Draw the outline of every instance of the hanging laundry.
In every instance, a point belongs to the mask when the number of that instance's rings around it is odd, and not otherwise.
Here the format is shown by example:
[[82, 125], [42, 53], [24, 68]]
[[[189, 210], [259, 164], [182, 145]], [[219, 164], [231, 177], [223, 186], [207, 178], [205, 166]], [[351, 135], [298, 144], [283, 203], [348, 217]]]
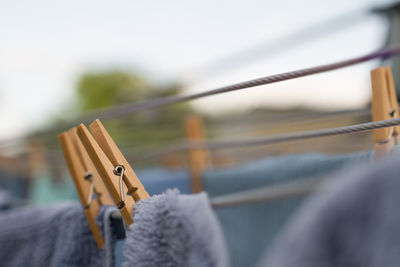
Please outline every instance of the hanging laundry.
[[111, 212], [117, 210], [113, 207], [103, 207], [99, 220], [106, 239], [106, 243], [103, 250], [98, 249], [92, 235], [81, 206], [76, 203], [64, 203], [33, 207], [32, 206], [14, 209], [7, 211], [0, 212], [0, 252], [1, 266], [14, 267], [24, 266], [41, 267], [46, 266], [63, 267], [96, 266], [105, 266], [110, 267], [113, 263], [113, 252], [115, 240], [111, 232], [110, 221], [110, 216]]
[[189, 193], [190, 187], [189, 175], [186, 171], [178, 170], [171, 170], [164, 168], [150, 168], [148, 169], [138, 169], [136, 172], [137, 176], [138, 176], [150, 195], [159, 194], [164, 192], [168, 189], [172, 189], [176, 188], [182, 193]]
[[398, 203], [400, 203], [400, 183], [399, 174], [400, 158], [396, 158], [389, 161], [378, 164], [374, 167], [368, 166], [358, 170], [350, 170], [339, 174], [336, 178], [326, 182], [299, 210], [287, 227], [280, 235], [273, 247], [267, 252], [259, 266], [278, 267], [318, 267], [339, 267], [343, 266], [364, 267], [381, 267], [398, 266], [400, 261], [400, 232], [399, 228], [400, 222], [400, 215], [398, 211]]
[[[269, 157], [242, 165], [234, 168], [205, 172], [203, 178], [204, 187], [211, 197], [217, 196], [289, 181], [294, 181], [306, 178], [323, 178], [329, 173], [349, 164], [371, 160], [374, 153], [368, 152], [334, 156], [319, 154], [310, 154], [275, 157]], [[216, 211], [223, 228], [230, 252], [232, 265], [237, 267], [248, 266], [254, 266], [259, 258], [280, 230], [282, 226], [303, 200], [304, 196], [296, 198], [224, 208], [220, 208]]]
[[168, 190], [164, 194], [153, 196], [147, 199], [140, 201], [135, 205], [133, 218], [134, 222], [130, 227], [130, 231], [127, 231], [127, 238], [124, 250], [125, 261], [123, 266], [148, 267], [156, 266], [175, 267], [225, 267], [229, 266], [229, 259], [225, 243], [223, 237], [222, 231], [213, 211], [210, 206], [208, 198], [206, 193], [190, 195], [179, 195], [177, 190]]
[[[158, 168], [139, 169], [135, 171], [138, 176], [150, 195], [160, 194], [164, 192], [168, 189], [178, 189], [182, 194], [189, 193], [190, 189], [189, 175], [186, 171], [178, 170], [172, 170], [158, 167]], [[116, 266], [120, 266], [124, 260], [122, 252], [122, 249], [125, 243], [125, 240], [118, 240], [116, 246], [115, 250], [115, 254]]]

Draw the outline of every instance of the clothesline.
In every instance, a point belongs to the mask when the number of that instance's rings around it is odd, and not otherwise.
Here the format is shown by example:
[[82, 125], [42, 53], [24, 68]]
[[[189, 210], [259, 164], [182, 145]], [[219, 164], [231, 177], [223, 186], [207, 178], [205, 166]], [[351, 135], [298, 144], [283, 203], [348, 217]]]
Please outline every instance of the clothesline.
[[400, 54], [400, 46], [394, 46], [396, 47], [385, 48], [369, 54], [362, 56], [345, 60], [323, 65], [272, 75], [258, 78], [229, 85], [199, 93], [183, 96], [178, 95], [159, 98], [132, 104], [127, 104], [111, 108], [95, 111], [79, 118], [78, 120], [86, 121], [90, 121], [98, 118], [103, 120], [107, 119], [111, 119], [137, 112], [156, 108], [164, 106], [193, 100], [224, 93], [275, 83], [316, 74], [338, 69], [366, 62], [372, 60], [382, 58], [388, 58]]
[[[150, 158], [156, 158], [165, 155], [182, 152], [192, 147], [196, 148], [202, 144], [194, 143], [192, 146], [190, 141], [187, 141], [178, 143], [159, 149], [150, 149], [148, 148], [142, 153], [137, 152], [132, 154], [132, 150], [138, 150], [133, 147], [127, 144], [119, 144], [119, 147], [124, 150], [125, 154], [135, 161], [138, 160], [144, 160]], [[349, 116], [349, 115], [357, 117], [366, 116], [371, 115], [371, 109], [358, 109], [360, 110], [355, 110], [339, 111], [326, 114], [320, 117], [306, 120], [297, 121], [296, 124], [302, 124], [313, 123], [321, 121], [332, 120], [340, 118], [345, 118]], [[46, 153], [49, 159], [58, 162], [57, 159], [63, 159], [62, 152], [58, 149], [47, 149]], [[52, 168], [57, 168], [56, 164], [52, 164]], [[65, 167], [58, 167], [62, 169]]]
[[[301, 124], [316, 123], [314, 122], [324, 121], [328, 119], [331, 120], [337, 119], [350, 116], [358, 117], [371, 115], [371, 109], [367, 108], [368, 109], [359, 109], [345, 110], [337, 111], [321, 114], [321, 116], [316, 118], [309, 118], [298, 120], [298, 115], [291, 115], [285, 116], [285, 120], [293, 118], [296, 118], [296, 124], [300, 123]], [[23, 137], [13, 138], [9, 139], [0, 141], [0, 147], [11, 147], [20, 144], [18, 143], [30, 137], [28, 136], [21, 136]], [[127, 144], [122, 144], [121, 147], [124, 148], [124, 147], [128, 148], [130, 146]], [[227, 122], [227, 123], [234, 122], [234, 120], [226, 120], [228, 121], [223, 121], [224, 123]], [[179, 127], [180, 123], [174, 126], [175, 127]], [[211, 124], [214, 122], [210, 122]]]
[[[77, 118], [66, 121], [63, 125], [50, 128], [49, 130], [61, 130], [61, 128], [68, 128], [78, 122], [88, 122], [99, 118], [103, 120], [110, 119], [114, 119], [126, 115], [146, 110], [157, 108], [164, 106], [190, 101], [214, 95], [241, 90], [284, 81], [316, 74], [338, 69], [366, 62], [372, 60], [381, 58], [385, 59], [400, 54], [400, 44], [399, 46], [389, 47], [358, 57], [332, 63], [278, 74], [262, 77], [229, 85], [199, 93], [184, 96], [178, 95], [157, 98], [137, 103], [133, 103], [95, 111], [83, 115]], [[2, 146], [6, 143], [10, 142], [10, 140], [0, 142], [0, 146]], [[15, 141], [15, 139], [11, 139], [11, 141]]]
[[394, 119], [358, 124], [340, 127], [330, 128], [318, 130], [305, 131], [292, 133], [269, 136], [258, 138], [215, 141], [208, 141], [192, 140], [177, 144], [151, 152], [136, 159], [146, 159], [165, 155], [178, 152], [183, 150], [201, 148], [212, 149], [212, 150], [245, 146], [261, 145], [306, 139], [324, 137], [346, 134], [363, 132], [381, 128], [391, 127], [400, 125], [400, 118]]
[[[271, 185], [260, 188], [241, 191], [236, 193], [232, 193], [220, 196], [211, 197], [210, 202], [211, 206], [215, 209], [248, 204], [260, 202], [281, 200], [306, 195], [310, 193], [318, 187], [322, 183], [321, 179], [312, 178], [308, 178], [301, 181], [289, 182], [282, 183], [275, 185]], [[121, 214], [117, 210], [111, 214], [111, 218], [117, 220], [122, 218]]]
[[312, 178], [308, 178], [301, 181], [287, 182], [276, 185], [265, 186], [261, 188], [246, 190], [235, 193], [228, 194], [211, 198], [210, 200], [211, 204], [214, 208], [222, 208], [231, 206], [235, 206], [267, 201], [273, 201], [280, 200], [302, 196], [306, 195], [310, 193], [318, 187], [321, 183], [321, 179]]
[[[291, 125], [296, 124], [311, 124], [317, 122], [329, 120], [333, 120], [347, 118], [351, 117], [352, 118], [358, 117], [369, 116], [372, 114], [371, 108], [363, 108], [361, 109], [354, 109], [334, 111], [317, 113], [316, 115], [310, 114], [305, 113], [301, 115], [297, 112], [291, 112], [288, 114], [276, 115], [266, 118], [265, 115], [259, 116], [246, 117], [246, 122], [256, 123], [260, 123], [260, 119], [263, 122], [273, 123], [273, 125], [286, 125], [288, 120], [290, 120]], [[240, 117], [236, 117], [227, 119], [207, 122], [207, 126], [217, 126], [223, 124], [236, 123], [239, 121], [244, 120]], [[257, 128], [256, 132], [260, 130], [264, 128]], [[235, 133], [239, 133], [236, 130]]]
[[[258, 138], [229, 140], [227, 141], [206, 141], [208, 140], [198, 141], [195, 140], [182, 142], [146, 153], [142, 155], [132, 155], [133, 161], [142, 160], [146, 160], [151, 158], [155, 158], [170, 154], [177, 153], [190, 149], [205, 148], [213, 150], [234, 148], [244, 146], [264, 145], [268, 144], [305, 139], [331, 136], [368, 131], [380, 128], [395, 126], [400, 124], [400, 119], [392, 119], [390, 120], [366, 123], [340, 127], [323, 129], [319, 130], [304, 131], [286, 134], [280, 134]], [[360, 116], [369, 115], [372, 111], [365, 109], [363, 110], [359, 110], [334, 113], [323, 118], [337, 118], [347, 114], [351, 114]], [[51, 158], [55, 158], [61, 156], [61, 152], [58, 150], [49, 150], [48, 153], [51, 153]]]

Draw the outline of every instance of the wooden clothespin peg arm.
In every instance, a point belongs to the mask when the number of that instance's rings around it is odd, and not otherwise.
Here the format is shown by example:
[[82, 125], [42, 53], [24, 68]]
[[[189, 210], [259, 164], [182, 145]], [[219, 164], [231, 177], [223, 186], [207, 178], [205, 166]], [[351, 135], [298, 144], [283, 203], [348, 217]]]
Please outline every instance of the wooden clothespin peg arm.
[[[209, 158], [209, 154], [207, 150], [203, 148], [190, 148], [188, 152], [189, 156], [189, 165], [191, 176], [191, 182], [192, 192], [195, 193], [199, 192], [203, 190], [202, 179], [202, 174], [205, 170], [210, 162]], [[199, 117], [195, 116], [191, 116], [186, 119], [185, 124], [185, 128], [187, 139], [190, 141], [201, 141], [205, 139], [204, 131], [204, 127], [202, 122]]]
[[85, 171], [80, 161], [72, 141], [68, 133], [65, 132], [59, 135], [59, 140], [69, 169], [79, 197], [81, 202], [84, 209], [84, 212], [95, 241], [99, 249], [102, 249], [104, 245], [104, 240], [101, 234], [101, 230], [96, 223], [96, 218], [99, 212], [99, 207], [98, 202], [92, 201], [88, 206], [88, 202], [90, 191], [90, 183], [84, 180]]
[[82, 163], [84, 169], [87, 174], [91, 174], [94, 184], [95, 192], [100, 205], [114, 205], [114, 203], [97, 170], [89, 156], [80, 139], [78, 135], [76, 126], [68, 131], [68, 133], [75, 147], [79, 158]]
[[[385, 69], [388, 91], [389, 96], [390, 106], [393, 112], [394, 112], [392, 118], [398, 118], [400, 117], [399, 106], [394, 80], [392, 70], [390, 66], [387, 66]], [[397, 137], [400, 133], [400, 126], [396, 126], [394, 127], [393, 128], [393, 135]]]
[[120, 165], [125, 168], [124, 175], [124, 182], [128, 188], [128, 194], [134, 198], [135, 202], [146, 199], [150, 196], [142, 184], [131, 166], [121, 152], [115, 143], [106, 130], [101, 121], [97, 119], [89, 127], [95, 140], [96, 140], [100, 147], [106, 154], [111, 162], [115, 167]]
[[[372, 99], [372, 117], [373, 121], [378, 121], [392, 119], [395, 113], [393, 106], [392, 98], [395, 97], [395, 91], [393, 92], [389, 87], [390, 79], [388, 79], [389, 74], [386, 68], [381, 67], [371, 71]], [[376, 153], [378, 157], [380, 157], [389, 154], [392, 149], [394, 145], [393, 133], [395, 131], [393, 127], [391, 128], [383, 128], [374, 130], [374, 134], [376, 149]]]
[[[85, 125], [81, 124], [78, 128], [78, 135], [99, 173], [114, 203], [119, 209], [122, 216], [126, 224], [129, 225], [133, 223], [132, 218], [132, 214], [135, 203], [134, 199], [130, 197], [126, 197], [122, 202], [122, 196], [120, 193], [120, 180], [118, 175], [114, 174], [114, 166], [93, 137]], [[122, 186], [123, 190], [122, 195], [126, 196], [127, 192], [126, 186]]]

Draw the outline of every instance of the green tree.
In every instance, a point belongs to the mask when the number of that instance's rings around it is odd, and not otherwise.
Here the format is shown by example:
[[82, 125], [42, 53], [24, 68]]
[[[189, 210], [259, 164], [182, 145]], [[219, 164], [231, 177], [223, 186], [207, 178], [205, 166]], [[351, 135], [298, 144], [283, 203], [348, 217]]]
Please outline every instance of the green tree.
[[94, 73], [86, 73], [80, 78], [77, 86], [79, 110], [83, 112], [102, 108], [111, 107], [120, 104], [131, 102], [136, 102], [144, 99], [148, 93], [152, 91], [151, 87], [145, 79], [135, 75], [130, 75], [127, 73], [119, 71], [110, 71], [112, 72]]
[[[182, 90], [178, 84], [169, 84], [165, 86], [154, 86], [146, 79], [140, 76], [118, 71], [109, 71], [111, 72], [91, 73], [85, 73], [79, 80], [77, 85], [78, 107], [79, 111], [83, 113], [97, 109], [112, 107], [118, 105], [143, 101], [153, 98], [163, 97], [180, 94]], [[132, 150], [138, 153], [149, 148], [162, 146], [180, 140], [184, 137], [183, 130], [183, 121], [187, 114], [194, 112], [189, 104], [178, 104], [145, 111], [103, 122], [115, 141], [121, 145], [133, 148]]]
[[[59, 143], [57, 139], [57, 135], [71, 127], [69, 119], [73, 119], [77, 116], [99, 109], [108, 108], [122, 104], [139, 102], [154, 98], [171, 96], [181, 94], [182, 90], [179, 84], [168, 84], [161, 86], [152, 84], [149, 80], [144, 77], [126, 72], [120, 71], [105, 71], [103, 72], [92, 72], [84, 73], [78, 80], [76, 88], [76, 99], [70, 102], [64, 107], [64, 111], [54, 118], [53, 123], [48, 129], [35, 132], [34, 137], [40, 138], [45, 146], [50, 150], [59, 149]], [[183, 126], [184, 120], [189, 113], [195, 112], [188, 103], [182, 103], [144, 111], [121, 117], [110, 120], [103, 120], [105, 127], [124, 153], [128, 158], [133, 155], [141, 155], [150, 150], [162, 147], [180, 141], [185, 138]]]

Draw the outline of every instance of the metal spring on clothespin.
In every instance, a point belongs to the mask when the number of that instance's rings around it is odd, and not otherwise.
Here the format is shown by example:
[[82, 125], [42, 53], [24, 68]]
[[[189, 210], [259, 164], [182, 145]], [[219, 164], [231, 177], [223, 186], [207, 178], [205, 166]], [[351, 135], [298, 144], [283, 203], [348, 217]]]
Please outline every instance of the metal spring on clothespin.
[[84, 178], [85, 180], [90, 182], [90, 187], [88, 196], [87, 203], [84, 207], [84, 209], [86, 209], [90, 208], [90, 206], [93, 200], [94, 190], [94, 185], [93, 174], [91, 172], [87, 172], [84, 176]]
[[[118, 208], [126, 224], [129, 225], [133, 223], [132, 216], [133, 208], [137, 201], [147, 199], [149, 195], [136, 175], [133, 169], [125, 158], [99, 120], [97, 120], [89, 126], [91, 133], [82, 123], [78, 128], [78, 135], [101, 177], [114, 203]], [[115, 174], [120, 177], [118, 183], [115, 178]]]
[[115, 167], [113, 171], [114, 174], [120, 177], [119, 182], [120, 193], [121, 197], [121, 201], [118, 205], [118, 209], [125, 207], [125, 200], [123, 186], [123, 179], [125, 168], [121, 165], [119, 165]]

